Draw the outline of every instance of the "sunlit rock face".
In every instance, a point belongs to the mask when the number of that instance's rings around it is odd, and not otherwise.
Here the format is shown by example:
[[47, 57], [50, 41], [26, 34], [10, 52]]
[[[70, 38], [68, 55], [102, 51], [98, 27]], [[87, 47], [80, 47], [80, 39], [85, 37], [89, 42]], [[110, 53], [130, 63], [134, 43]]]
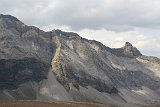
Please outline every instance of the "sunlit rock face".
[[71, 32], [64, 32], [60, 30], [54, 30], [49, 32], [45, 32], [35, 27], [26, 25], [13, 16], [7, 15], [0, 15], [0, 100], [12, 100], [19, 99], [51, 101], [55, 100], [66, 101], [84, 101], [97, 102], [125, 106], [134, 106], [134, 104], [139, 104], [143, 105], [150, 104], [160, 104], [160, 59], [153, 57], [143, 56], [138, 49], [128, 42], [125, 43], [124, 47], [116, 49], [113, 49], [105, 46], [99, 42], [82, 38], [78, 34]]

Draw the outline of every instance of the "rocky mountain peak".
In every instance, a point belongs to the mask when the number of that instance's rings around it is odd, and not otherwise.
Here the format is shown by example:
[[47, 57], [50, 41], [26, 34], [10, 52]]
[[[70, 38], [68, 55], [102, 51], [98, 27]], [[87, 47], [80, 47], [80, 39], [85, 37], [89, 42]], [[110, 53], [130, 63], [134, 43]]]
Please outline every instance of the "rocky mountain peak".
[[15, 17], [10, 15], [6, 15], [0, 14], [0, 25], [1, 29], [9, 29], [14, 32], [16, 31], [18, 33], [23, 33], [25, 32], [30, 28], [28, 27], [22, 22]]
[[15, 17], [10, 15], [6, 15], [0, 14], [0, 19], [5, 19], [15, 21], [20, 21]]
[[127, 46], [131, 46], [133, 45], [129, 42], [126, 42], [125, 44], [126, 48]]
[[132, 58], [140, 56], [142, 56], [141, 52], [129, 42], [126, 42], [124, 47], [120, 48], [112, 49], [111, 52], [117, 56], [122, 57], [127, 57]]
[[126, 42], [124, 48], [123, 46], [123, 51], [126, 56], [130, 57], [134, 57], [141, 56], [142, 55], [138, 49], [136, 47], [132, 46], [133, 45], [129, 42]]

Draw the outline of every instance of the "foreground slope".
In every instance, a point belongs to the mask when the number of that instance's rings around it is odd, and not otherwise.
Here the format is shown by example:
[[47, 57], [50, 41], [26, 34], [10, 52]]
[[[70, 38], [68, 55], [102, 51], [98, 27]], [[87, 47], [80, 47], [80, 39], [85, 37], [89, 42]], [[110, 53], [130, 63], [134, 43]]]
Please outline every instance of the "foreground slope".
[[138, 49], [128, 42], [127, 41], [124, 47], [117, 49], [112, 49], [103, 45], [99, 42], [82, 38], [78, 34], [70, 32], [64, 32], [60, 30], [54, 30], [50, 32], [45, 32], [35, 27], [27, 26], [14, 17], [7, 15], [0, 15], [0, 83], [1, 87], [0, 92], [0, 100], [11, 100], [18, 99], [51, 101], [55, 100], [66, 101], [81, 101], [98, 102], [107, 104], [111, 104], [123, 106], [130, 106], [136, 104], [144, 105], [151, 104], [160, 104], [160, 59], [153, 57], [143, 56]]
[[4, 102], [0, 102], [0, 107], [23, 107], [21, 106], [26, 107], [116, 107], [114, 106], [101, 104], [82, 102], [61, 102], [55, 101], [57, 102], [53, 101], [55, 102], [48, 102], [32, 101], [6, 101]]

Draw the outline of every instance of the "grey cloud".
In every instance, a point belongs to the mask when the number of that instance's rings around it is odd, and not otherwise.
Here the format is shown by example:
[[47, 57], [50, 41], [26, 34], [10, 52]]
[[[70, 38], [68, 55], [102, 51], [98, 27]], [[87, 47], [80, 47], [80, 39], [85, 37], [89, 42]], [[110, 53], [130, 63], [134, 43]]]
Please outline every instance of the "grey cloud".
[[159, 11], [160, 13], [160, 6], [159, 8], [160, 1], [158, 0], [150, 1], [152, 0], [64, 0], [11, 0], [1, 0], [0, 5], [0, 12], [3, 13], [13, 14], [14, 15], [21, 19], [28, 24], [32, 24], [40, 26], [46, 26], [52, 24], [58, 25], [59, 26], [63, 25], [70, 26], [72, 29], [77, 30], [86, 29], [84, 28], [93, 29], [99, 29], [104, 28], [108, 30], [120, 31], [133, 30], [135, 26], [136, 27], [148, 27], [148, 28], [160, 26], [160, 16]]

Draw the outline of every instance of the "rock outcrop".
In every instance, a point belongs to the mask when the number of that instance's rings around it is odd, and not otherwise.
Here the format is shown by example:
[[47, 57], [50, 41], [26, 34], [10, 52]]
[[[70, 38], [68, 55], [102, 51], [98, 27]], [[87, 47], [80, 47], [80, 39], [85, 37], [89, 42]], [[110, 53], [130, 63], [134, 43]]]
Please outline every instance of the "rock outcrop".
[[54, 30], [49, 32], [45, 32], [35, 27], [26, 25], [13, 16], [7, 15], [0, 15], [0, 100], [13, 100], [17, 99], [40, 100], [46, 101], [50, 100], [73, 101], [87, 101], [126, 106], [133, 106], [137, 104], [143, 105], [152, 104], [160, 104], [160, 59], [155, 57], [150, 57], [142, 55], [139, 50], [130, 43], [126, 42], [125, 46], [117, 49], [113, 49], [105, 46], [99, 42], [85, 39], [81, 37], [77, 34], [72, 32], [64, 32], [60, 30]]
[[142, 55], [139, 50], [135, 47], [133, 47], [131, 43], [127, 42], [126, 42], [124, 47], [116, 49], [112, 49], [111, 52], [116, 55], [120, 57], [128, 57], [132, 58], [140, 56], [142, 56]]

